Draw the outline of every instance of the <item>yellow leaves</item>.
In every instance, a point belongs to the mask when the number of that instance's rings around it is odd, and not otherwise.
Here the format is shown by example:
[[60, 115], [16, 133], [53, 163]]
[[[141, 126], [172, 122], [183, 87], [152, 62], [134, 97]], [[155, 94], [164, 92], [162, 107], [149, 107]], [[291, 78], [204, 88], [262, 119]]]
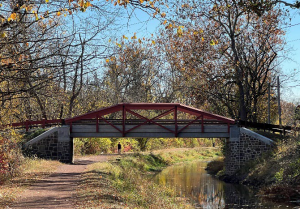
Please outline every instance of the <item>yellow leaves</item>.
[[183, 30], [181, 30], [185, 27], [183, 26], [178, 26], [177, 31], [177, 35], [180, 37], [182, 37], [183, 33]]
[[58, 16], [62, 15], [61, 14], [61, 12], [59, 11], [55, 14]]
[[8, 19], [8, 21], [12, 21], [17, 19], [17, 14], [16, 13], [12, 13]]
[[48, 1], [50, 0], [45, 0], [46, 3], [50, 2]]
[[164, 26], [167, 22], [167, 20], [164, 20], [163, 24]]
[[91, 6], [91, 3], [88, 1], [87, 1], [84, 6], [86, 8]]
[[166, 13], [162, 12], [161, 15], [161, 17], [164, 17], [162, 18], [166, 17]]
[[165, 28], [169, 29], [173, 27], [173, 26], [170, 22], [169, 25]]
[[124, 39], [128, 40], [128, 36], [127, 38], [124, 34], [123, 36], [123, 40]]
[[141, 5], [144, 1], [145, 0], [139, 0], [139, 1]]
[[152, 44], [155, 45], [156, 44], [154, 40], [152, 40]]
[[107, 63], [111, 62], [110, 61], [107, 57], [106, 62]]
[[135, 32], [134, 35], [130, 38], [133, 39], [137, 39], [136, 34]]
[[39, 19], [38, 15], [36, 11], [33, 11], [31, 12], [35, 15], [35, 19], [38, 20]]
[[218, 41], [216, 40], [211, 40], [210, 43], [210, 45], [214, 46], [214, 45], [218, 44]]
[[4, 32], [1, 33], [1, 38], [6, 38], [7, 36], [8, 35]]
[[110, 38], [108, 42], [109, 42], [110, 44], [111, 40]]
[[138, 39], [138, 42], [141, 44], [142, 43], [141, 39]]
[[204, 41], [204, 37], [201, 37], [202, 43]]
[[122, 47], [121, 44], [120, 44], [116, 42], [116, 44], [120, 49]]

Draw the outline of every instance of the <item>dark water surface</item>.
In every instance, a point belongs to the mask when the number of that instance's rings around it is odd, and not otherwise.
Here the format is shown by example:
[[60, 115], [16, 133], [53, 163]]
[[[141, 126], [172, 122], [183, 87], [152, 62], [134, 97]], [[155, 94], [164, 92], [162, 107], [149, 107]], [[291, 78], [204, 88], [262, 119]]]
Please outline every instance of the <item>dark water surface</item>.
[[172, 166], [165, 169], [154, 177], [155, 181], [160, 184], [169, 186], [175, 189], [178, 195], [182, 197], [186, 197], [192, 200], [196, 208], [213, 209], [226, 208], [230, 209], [253, 208], [266, 208], [270, 209], [279, 208], [300, 208], [295, 206], [275, 203], [270, 202], [257, 196], [256, 197], [256, 192], [243, 185], [231, 184], [225, 183], [208, 174], [205, 169], [207, 162], [201, 161], [196, 161], [198, 162], [186, 163]]

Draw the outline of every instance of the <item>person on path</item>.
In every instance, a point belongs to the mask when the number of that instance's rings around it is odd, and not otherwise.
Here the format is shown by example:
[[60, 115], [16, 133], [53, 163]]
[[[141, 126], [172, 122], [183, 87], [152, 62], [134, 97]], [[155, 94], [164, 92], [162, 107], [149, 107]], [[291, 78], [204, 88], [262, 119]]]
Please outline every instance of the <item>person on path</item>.
[[121, 147], [122, 147], [119, 141], [118, 146], [118, 154], [121, 154]]

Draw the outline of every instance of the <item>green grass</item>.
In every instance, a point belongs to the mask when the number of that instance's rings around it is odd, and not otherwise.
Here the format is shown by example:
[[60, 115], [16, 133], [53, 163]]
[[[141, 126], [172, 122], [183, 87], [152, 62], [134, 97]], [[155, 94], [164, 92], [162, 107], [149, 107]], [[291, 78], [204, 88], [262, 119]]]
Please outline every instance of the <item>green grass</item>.
[[[281, 200], [279, 199], [282, 198], [286, 200], [290, 200], [295, 198], [300, 199], [300, 193], [297, 191], [300, 191], [300, 143], [299, 138], [293, 137], [285, 137], [281, 140], [277, 140], [277, 145], [275, 149], [266, 153], [261, 157], [248, 163], [239, 170], [238, 175], [245, 176], [244, 182], [252, 185], [261, 187], [260, 193], [264, 195], [269, 195], [273, 197], [277, 200]], [[276, 140], [276, 135], [274, 136]]]
[[176, 163], [191, 161], [198, 160], [202, 160], [210, 158], [220, 157], [222, 156], [221, 151], [220, 149], [216, 148], [195, 148], [191, 149], [176, 149], [168, 151], [157, 151], [153, 153], [158, 155], [169, 165]]

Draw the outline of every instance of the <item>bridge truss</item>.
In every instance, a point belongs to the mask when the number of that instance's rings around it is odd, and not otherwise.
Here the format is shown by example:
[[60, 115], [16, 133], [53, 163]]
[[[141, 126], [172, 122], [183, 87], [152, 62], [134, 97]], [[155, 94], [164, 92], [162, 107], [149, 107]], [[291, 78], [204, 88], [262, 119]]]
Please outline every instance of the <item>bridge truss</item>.
[[223, 137], [229, 137], [230, 129], [230, 125], [234, 124], [235, 120], [207, 112], [178, 103], [124, 103], [100, 109], [96, 111], [64, 120], [38, 121], [29, 121], [12, 125], [15, 126], [25, 125], [27, 130], [32, 125], [40, 124], [44, 126], [57, 123], [66, 125], [70, 127], [70, 131], [71, 137], [188, 137], [202, 138]]

